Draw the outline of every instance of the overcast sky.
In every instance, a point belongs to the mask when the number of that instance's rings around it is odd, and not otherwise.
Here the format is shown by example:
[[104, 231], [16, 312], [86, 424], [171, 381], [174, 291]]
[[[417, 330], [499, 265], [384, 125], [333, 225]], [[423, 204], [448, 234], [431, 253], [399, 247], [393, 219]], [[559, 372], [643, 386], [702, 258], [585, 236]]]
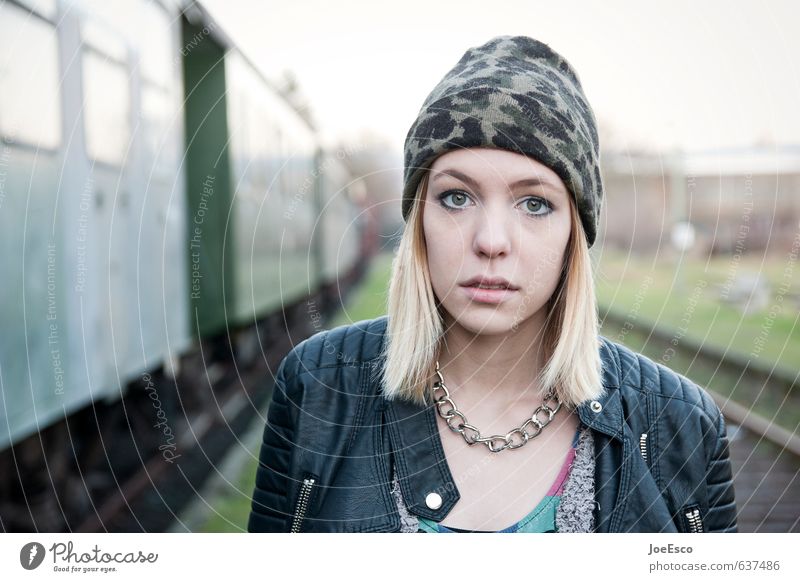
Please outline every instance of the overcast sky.
[[398, 150], [426, 95], [469, 47], [480, 45], [496, 35], [523, 34], [539, 39], [567, 58], [575, 67], [603, 129], [601, 139], [617, 147], [681, 148], [690, 150], [751, 145], [757, 141], [800, 145], [800, 11], [796, 2], [671, 1], [666, 2], [623, 1], [590, 2], [521, 0], [461, 1], [405, 0], [401, 2], [305, 0], [275, 2], [271, 0], [204, 0], [204, 4], [240, 46], [272, 78], [286, 68], [294, 71], [327, 140], [356, 135], [362, 128], [384, 135]]

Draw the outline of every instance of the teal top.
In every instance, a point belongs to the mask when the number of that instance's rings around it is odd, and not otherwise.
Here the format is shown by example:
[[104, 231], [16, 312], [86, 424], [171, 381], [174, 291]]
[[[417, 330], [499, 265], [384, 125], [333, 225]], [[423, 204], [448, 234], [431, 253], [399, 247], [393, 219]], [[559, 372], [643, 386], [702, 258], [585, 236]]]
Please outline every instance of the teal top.
[[524, 517], [516, 523], [496, 532], [487, 532], [479, 530], [467, 530], [445, 526], [423, 517], [419, 517], [419, 527], [418, 532], [425, 533], [553, 533], [557, 531], [555, 522], [557, 509], [575, 456], [580, 434], [580, 424], [572, 442], [571, 447], [554, 482], [542, 500]]

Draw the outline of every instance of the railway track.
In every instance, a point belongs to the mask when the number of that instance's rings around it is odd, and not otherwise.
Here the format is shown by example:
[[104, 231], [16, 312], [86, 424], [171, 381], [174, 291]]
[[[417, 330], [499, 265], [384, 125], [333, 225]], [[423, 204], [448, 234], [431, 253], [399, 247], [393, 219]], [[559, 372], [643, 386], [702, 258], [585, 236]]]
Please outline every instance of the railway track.
[[[259, 344], [270, 343], [251, 350], [251, 357], [209, 361], [210, 355], [203, 346], [182, 365], [187, 371], [187, 378], [174, 380], [179, 391], [196, 398], [200, 395], [206, 402], [190, 419], [184, 412], [183, 425], [175, 432], [178, 439], [175, 449], [179, 457], [169, 462], [158, 452], [140, 461], [140, 467], [127, 478], [105, 488], [109, 493], [88, 511], [74, 532], [166, 532], [173, 525], [189, 502], [197, 498], [206, 480], [216, 472], [231, 447], [236, 445], [257, 412], [265, 409], [271, 393], [275, 372], [281, 360], [295, 344], [316, 331], [308, 314], [306, 300], [285, 309], [283, 317], [260, 323], [257, 334]], [[340, 293], [350, 293], [361, 276], [361, 271], [355, 271], [341, 280]]]
[[762, 435], [730, 421], [728, 425], [731, 458], [740, 532], [770, 532], [775, 533], [800, 532], [800, 456], [788, 448], [782, 448], [767, 439]]
[[[796, 432], [778, 424], [779, 418], [785, 423], [793, 415], [779, 415], [781, 407], [800, 407], [800, 397], [797, 393], [797, 377], [783, 371], [772, 376], [763, 366], [755, 366], [738, 358], [728, 358], [719, 350], [683, 339], [675, 345], [673, 333], [636, 322], [633, 334], [644, 336], [647, 349], [641, 351], [646, 355], [673, 353], [699, 367], [705, 366], [712, 378], [723, 375], [734, 382], [734, 397], [723, 396], [699, 382], [712, 396], [726, 418], [740, 532], [800, 532], [800, 439]], [[735, 401], [737, 397], [746, 399], [750, 402], [767, 399], [776, 406], [773, 418], [768, 418], [754, 411], [754, 407]], [[609, 310], [604, 317], [604, 329], [626, 328], [626, 318]], [[604, 332], [605, 336], [615, 339], [611, 333]]]
[[[141, 468], [118, 486], [115, 491], [104, 499], [77, 528], [76, 532], [163, 532], [173, 523], [187, 502], [196, 497], [206, 478], [214, 472], [230, 447], [235, 444], [257, 410], [263, 409], [270, 394], [273, 375], [281, 359], [291, 348], [290, 338], [305, 337], [293, 333], [271, 345], [268, 354], [249, 367], [215, 364], [211, 373], [216, 379], [209, 390], [214, 396], [215, 404], [187, 421], [184, 429], [180, 431], [176, 449], [180, 457], [168, 463], [160, 453], [143, 460]], [[194, 363], [202, 366], [202, 360]]]

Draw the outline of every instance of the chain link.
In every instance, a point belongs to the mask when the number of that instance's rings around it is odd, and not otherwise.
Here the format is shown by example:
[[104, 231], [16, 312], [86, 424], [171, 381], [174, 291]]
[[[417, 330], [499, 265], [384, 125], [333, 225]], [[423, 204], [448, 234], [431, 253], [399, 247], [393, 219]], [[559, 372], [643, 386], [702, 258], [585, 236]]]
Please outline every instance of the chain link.
[[[543, 402], [521, 426], [510, 431], [504, 435], [494, 435], [483, 437], [476, 427], [468, 423], [466, 417], [457, 407], [444, 383], [443, 377], [439, 368], [439, 362], [436, 360], [436, 373], [439, 379], [433, 383], [434, 399], [438, 414], [443, 418], [450, 430], [461, 435], [470, 446], [476, 443], [481, 443], [487, 446], [490, 451], [495, 453], [508, 449], [516, 449], [522, 447], [530, 440], [539, 435], [542, 431], [552, 420], [561, 407], [561, 403], [551, 389], [545, 396]], [[444, 393], [436, 398], [437, 390]], [[528, 432], [528, 427], [533, 427], [533, 432]], [[554, 407], [549, 406], [550, 402], [555, 403]]]

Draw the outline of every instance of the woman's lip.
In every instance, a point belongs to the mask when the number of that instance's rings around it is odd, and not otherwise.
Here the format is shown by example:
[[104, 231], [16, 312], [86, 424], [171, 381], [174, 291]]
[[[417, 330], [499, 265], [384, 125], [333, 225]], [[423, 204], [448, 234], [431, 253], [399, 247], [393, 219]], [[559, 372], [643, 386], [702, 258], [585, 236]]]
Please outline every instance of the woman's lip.
[[498, 304], [506, 300], [508, 297], [517, 292], [517, 290], [507, 288], [501, 289], [487, 289], [474, 286], [462, 286], [469, 298], [473, 301], [481, 303]]

